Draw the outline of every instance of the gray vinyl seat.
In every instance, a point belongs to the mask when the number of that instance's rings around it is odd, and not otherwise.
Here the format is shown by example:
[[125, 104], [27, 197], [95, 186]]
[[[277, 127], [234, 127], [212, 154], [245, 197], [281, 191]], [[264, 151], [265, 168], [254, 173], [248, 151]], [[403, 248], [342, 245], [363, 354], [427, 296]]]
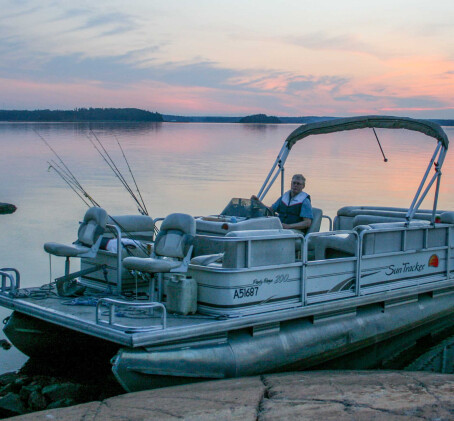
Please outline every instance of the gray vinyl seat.
[[323, 212], [321, 209], [312, 207], [312, 211], [313, 217], [311, 225], [307, 230], [306, 234], [307, 234], [320, 231], [321, 224]]
[[155, 240], [153, 254], [151, 258], [128, 257], [123, 260], [123, 264], [126, 269], [149, 273], [160, 273], [177, 272], [182, 273], [187, 272], [189, 263], [193, 248], [193, 242], [196, 230], [196, 223], [194, 218], [190, 215], [178, 213], [174, 213], [166, 217], [162, 223], [160, 231]]
[[78, 234], [78, 238], [73, 244], [64, 244], [53, 242], [44, 243], [44, 250], [49, 254], [68, 258], [73, 257], [86, 257], [91, 258], [95, 257], [99, 248], [102, 239], [102, 235], [105, 231], [108, 216], [106, 211], [99, 207], [91, 207], [86, 213], [82, 222], [79, 227]]
[[[357, 256], [357, 235], [353, 234], [336, 234], [324, 237], [311, 238], [312, 246], [315, 252], [314, 254], [315, 260], [322, 260], [328, 258], [327, 253], [328, 250], [334, 251], [334, 253], [338, 252], [346, 256], [346, 255]], [[354, 229], [359, 235], [362, 230], [371, 230], [371, 227], [367, 225], [360, 225], [354, 228]]]

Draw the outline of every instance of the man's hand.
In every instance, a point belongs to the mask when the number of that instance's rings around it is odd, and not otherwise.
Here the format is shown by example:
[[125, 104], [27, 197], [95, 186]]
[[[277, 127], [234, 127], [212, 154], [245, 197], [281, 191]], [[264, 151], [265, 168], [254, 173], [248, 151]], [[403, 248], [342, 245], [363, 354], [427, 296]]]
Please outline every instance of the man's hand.
[[293, 229], [302, 230], [306, 229], [310, 227], [312, 222], [312, 219], [308, 218], [303, 218], [303, 220], [297, 223], [291, 224], [287, 224], [283, 223], [282, 226], [285, 229]]

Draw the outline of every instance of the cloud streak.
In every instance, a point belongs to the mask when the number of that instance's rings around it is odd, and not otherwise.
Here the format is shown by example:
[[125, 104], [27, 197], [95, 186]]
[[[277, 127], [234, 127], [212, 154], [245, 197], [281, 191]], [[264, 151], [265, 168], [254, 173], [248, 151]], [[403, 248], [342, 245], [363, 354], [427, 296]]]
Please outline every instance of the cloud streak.
[[319, 51], [342, 51], [357, 54], [365, 54], [380, 57], [388, 57], [390, 54], [370, 44], [361, 41], [357, 35], [347, 34], [330, 35], [320, 31], [295, 37], [289, 37], [284, 40], [286, 41], [307, 49]]

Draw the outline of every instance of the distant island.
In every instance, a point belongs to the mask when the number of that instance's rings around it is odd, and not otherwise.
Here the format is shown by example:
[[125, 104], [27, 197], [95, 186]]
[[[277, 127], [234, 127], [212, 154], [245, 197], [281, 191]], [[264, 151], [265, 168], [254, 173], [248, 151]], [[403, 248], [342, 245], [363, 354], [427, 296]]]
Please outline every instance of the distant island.
[[250, 123], [269, 124], [278, 124], [282, 123], [280, 119], [278, 117], [272, 116], [268, 116], [265, 114], [254, 114], [256, 115], [251, 115], [244, 117], [239, 120], [239, 123]]
[[[169, 115], [163, 114], [164, 121], [171, 122], [193, 122], [216, 123], [240, 123], [243, 117], [234, 117], [212, 116], [189, 116]], [[337, 117], [319, 116], [302, 116], [300, 117], [278, 117], [281, 123], [294, 124], [304, 124], [321, 121], [334, 119]]]
[[[77, 108], [73, 110], [51, 110], [47, 109], [43, 110], [0, 110], [0, 121], [13, 122], [89, 122], [93, 121], [100, 122], [180, 122], [184, 123], [193, 122], [216, 123], [260, 123], [277, 124], [281, 123], [292, 124], [305, 124], [335, 119], [339, 117], [320, 116], [281, 117], [269, 116], [265, 114], [257, 114], [244, 117], [206, 116], [189, 116], [169, 115], [133, 108]], [[448, 119], [428, 119], [443, 126], [454, 126], [454, 120]]]
[[164, 120], [161, 114], [142, 110], [134, 108], [79, 108], [77, 109], [64, 111], [62, 110], [36, 110], [32, 111], [20, 110], [0, 110], [0, 121], [23, 122], [77, 122], [96, 121], [151, 122], [163, 122]]

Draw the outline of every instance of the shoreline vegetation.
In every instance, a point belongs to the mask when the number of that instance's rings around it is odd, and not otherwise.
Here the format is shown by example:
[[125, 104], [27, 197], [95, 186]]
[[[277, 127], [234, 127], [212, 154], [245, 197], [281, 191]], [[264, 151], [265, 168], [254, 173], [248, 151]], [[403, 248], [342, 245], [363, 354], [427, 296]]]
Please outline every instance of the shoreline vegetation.
[[[77, 108], [73, 110], [0, 110], [0, 121], [3, 122], [193, 122], [216, 123], [242, 123], [265, 124], [300, 124], [311, 123], [319, 121], [335, 119], [337, 117], [320, 116], [280, 117], [258, 114], [242, 117], [206, 116], [183, 116], [162, 114], [158, 112], [152, 112], [135, 108]], [[454, 126], [454, 119], [427, 119], [443, 126]]]

